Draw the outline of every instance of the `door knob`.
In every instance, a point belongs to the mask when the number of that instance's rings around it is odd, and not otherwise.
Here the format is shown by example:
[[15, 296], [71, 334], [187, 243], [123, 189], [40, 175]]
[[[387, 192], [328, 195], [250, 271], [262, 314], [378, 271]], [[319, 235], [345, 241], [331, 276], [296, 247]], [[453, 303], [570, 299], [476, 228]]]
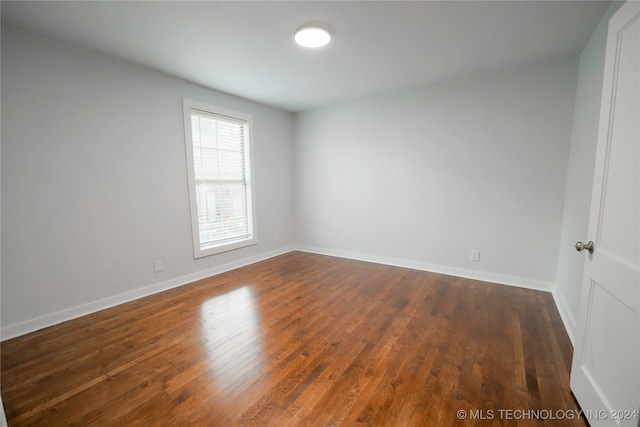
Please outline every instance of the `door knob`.
[[584, 243], [580, 241], [575, 244], [575, 246], [576, 250], [580, 252], [581, 251], [585, 250], [585, 249], [589, 251], [589, 253], [593, 253], [594, 249], [594, 242], [592, 241], [587, 242], [589, 243], [584, 244]]

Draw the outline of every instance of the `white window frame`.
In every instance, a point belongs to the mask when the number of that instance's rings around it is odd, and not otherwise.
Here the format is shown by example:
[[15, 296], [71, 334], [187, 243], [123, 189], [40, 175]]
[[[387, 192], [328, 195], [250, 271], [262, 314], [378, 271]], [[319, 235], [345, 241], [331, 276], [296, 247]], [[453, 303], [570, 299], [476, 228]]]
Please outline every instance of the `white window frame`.
[[[183, 103], [186, 153], [193, 245], [194, 257], [196, 259], [257, 244], [255, 201], [254, 195], [255, 191], [253, 167], [253, 121], [251, 115], [184, 98]], [[222, 240], [215, 243], [201, 243], [200, 232], [200, 224], [198, 216], [197, 185], [194, 163], [194, 154], [192, 124], [192, 111], [198, 111], [210, 115], [218, 117], [223, 121], [226, 117], [231, 121], [240, 121], [246, 123], [249, 138], [245, 138], [244, 161], [250, 163], [244, 168], [246, 191], [246, 205], [248, 228], [248, 234], [231, 239]]]

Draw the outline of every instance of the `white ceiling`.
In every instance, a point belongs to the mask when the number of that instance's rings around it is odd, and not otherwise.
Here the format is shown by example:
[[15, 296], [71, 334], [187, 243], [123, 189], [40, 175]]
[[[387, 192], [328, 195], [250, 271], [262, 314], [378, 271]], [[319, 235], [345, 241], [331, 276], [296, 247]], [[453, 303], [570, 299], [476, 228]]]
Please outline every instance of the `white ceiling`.
[[[454, 77], [527, 62], [580, 53], [610, 3], [597, 1], [539, 1], [236, 1], [91, 1], [77, 2], [55, 1], [1, 1], [2, 22], [65, 43], [153, 68], [219, 90], [292, 111], [298, 111], [422, 85]], [[332, 44], [318, 50], [301, 49], [292, 42], [293, 31], [306, 21], [322, 21], [334, 29]]]

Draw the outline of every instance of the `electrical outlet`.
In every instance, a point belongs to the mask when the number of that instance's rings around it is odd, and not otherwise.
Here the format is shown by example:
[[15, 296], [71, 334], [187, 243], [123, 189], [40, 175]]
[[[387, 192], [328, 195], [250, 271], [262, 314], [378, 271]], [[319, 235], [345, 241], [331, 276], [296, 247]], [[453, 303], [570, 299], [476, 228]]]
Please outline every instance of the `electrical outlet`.
[[275, 233], [274, 236], [274, 240], [275, 242], [279, 242], [280, 238], [278, 233]]
[[154, 271], [155, 273], [162, 272], [163, 270], [163, 261], [161, 260], [158, 260], [154, 261]]
[[471, 253], [471, 261], [478, 262], [480, 261], [480, 250], [472, 250]]
[[348, 244], [348, 240], [347, 236], [344, 236], [344, 235], [340, 237], [340, 241], [341, 245], [346, 245]]

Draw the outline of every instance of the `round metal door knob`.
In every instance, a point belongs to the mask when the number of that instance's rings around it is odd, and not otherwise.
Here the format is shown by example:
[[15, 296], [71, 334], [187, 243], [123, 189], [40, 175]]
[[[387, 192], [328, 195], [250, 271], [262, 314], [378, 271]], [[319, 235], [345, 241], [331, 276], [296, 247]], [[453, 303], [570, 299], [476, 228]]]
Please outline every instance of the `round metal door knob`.
[[584, 243], [580, 241], [575, 244], [576, 251], [580, 252], [586, 249], [587, 251], [588, 249], [589, 253], [593, 253], [594, 249], [594, 242], [592, 241], [587, 242], [589, 243], [584, 244]]

